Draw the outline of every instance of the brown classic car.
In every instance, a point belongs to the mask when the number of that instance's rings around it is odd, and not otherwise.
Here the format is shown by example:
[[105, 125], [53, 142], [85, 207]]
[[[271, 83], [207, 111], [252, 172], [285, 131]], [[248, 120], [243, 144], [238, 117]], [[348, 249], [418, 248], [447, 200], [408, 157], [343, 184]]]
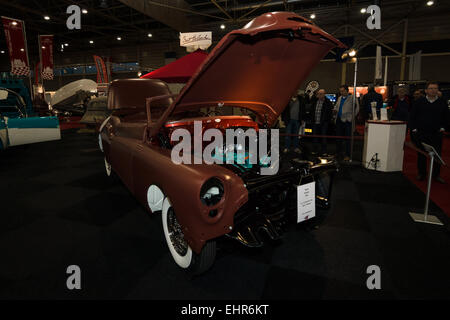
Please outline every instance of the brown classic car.
[[193, 121], [201, 121], [202, 129], [214, 128], [223, 131], [228, 128], [257, 129], [272, 128], [292, 95], [322, 58], [334, 47], [344, 47], [340, 42], [309, 21], [293, 13], [273, 12], [257, 17], [241, 29], [230, 32], [217, 45], [177, 97], [172, 95], [165, 83], [159, 80], [131, 79], [113, 81], [108, 91], [108, 108], [113, 112], [100, 127], [99, 144], [104, 156], [107, 175], [116, 174], [137, 199], [152, 213], [161, 213], [164, 232], [169, 249], [176, 263], [193, 274], [201, 273], [211, 267], [215, 257], [217, 238], [224, 236], [234, 239], [249, 247], [262, 246], [264, 238], [279, 239], [286, 224], [297, 224], [297, 187], [314, 180], [316, 205], [327, 207], [331, 190], [332, 175], [338, 169], [333, 158], [321, 159], [304, 154], [295, 158], [281, 159], [278, 172], [274, 175], [260, 175], [259, 165], [219, 164], [175, 164], [171, 158], [171, 151], [174, 146], [171, 135], [176, 127], [192, 131]]

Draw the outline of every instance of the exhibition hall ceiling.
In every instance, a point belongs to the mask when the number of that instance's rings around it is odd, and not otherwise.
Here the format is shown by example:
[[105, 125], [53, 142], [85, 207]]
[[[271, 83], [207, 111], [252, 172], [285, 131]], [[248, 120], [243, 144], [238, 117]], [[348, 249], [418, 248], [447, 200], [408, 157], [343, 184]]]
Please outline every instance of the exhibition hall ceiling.
[[[354, 35], [357, 41], [365, 41], [364, 35], [344, 26], [348, 24], [359, 30], [367, 31], [364, 25], [368, 16], [360, 11], [372, 4], [378, 2], [382, 8], [382, 30], [370, 32], [375, 38], [386, 29], [405, 18], [409, 19], [408, 42], [446, 39], [450, 33], [450, 20], [447, 18], [450, 12], [450, 1], [434, 1], [434, 6], [427, 6], [424, 0], [409, 1], [401, 0], [368, 1], [334, 0], [315, 1], [311, 0], [265, 0], [261, 1], [233, 0], [84, 0], [77, 1], [64, 0], [0, 0], [1, 15], [24, 20], [30, 52], [37, 52], [37, 34], [55, 34], [55, 44], [57, 48], [64, 45], [64, 52], [77, 52], [91, 49], [95, 50], [118, 47], [129, 47], [154, 43], [178, 43], [178, 32], [203, 31], [212, 31], [214, 44], [229, 31], [241, 27], [256, 16], [269, 11], [292, 11], [311, 19], [325, 30], [339, 37]], [[66, 13], [68, 6], [77, 4], [82, 9], [80, 30], [67, 30], [66, 21], [70, 14]], [[403, 36], [403, 27], [399, 26], [382, 35], [384, 43], [400, 43]], [[4, 50], [5, 39], [2, 31], [0, 35], [0, 49]]]

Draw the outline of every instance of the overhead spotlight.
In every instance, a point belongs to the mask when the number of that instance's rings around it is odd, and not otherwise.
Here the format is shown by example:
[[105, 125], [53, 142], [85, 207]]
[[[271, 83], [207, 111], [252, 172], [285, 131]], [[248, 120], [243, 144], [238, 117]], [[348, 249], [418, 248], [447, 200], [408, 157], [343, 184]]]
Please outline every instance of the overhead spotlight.
[[222, 23], [220, 27], [223, 31], [225, 29], [225, 25], [223, 24]]
[[50, 17], [48, 16], [44, 16], [45, 21], [46, 20], [50, 20]]
[[349, 51], [349, 55], [350, 57], [354, 57], [356, 54], [356, 50], [353, 49]]
[[18, 24], [15, 20], [14, 22], [13, 20], [12, 25], [16, 26]]
[[90, 40], [89, 43], [92, 44], [95, 42], [92, 40]]
[[45, 49], [45, 46], [40, 47], [43, 49]]
[[20, 51], [23, 52], [25, 51], [24, 48], [21, 48]]
[[316, 15], [315, 14], [311, 14], [310, 17], [310, 19], [315, 19], [316, 17]]
[[365, 8], [363, 8], [359, 11], [364, 14], [365, 13], [367, 12], [367, 9]]
[[427, 6], [430, 6], [434, 5], [434, 1], [428, 1], [427, 4]]
[[152, 36], [151, 32], [150, 34], [149, 32], [148, 37], [151, 38]]
[[89, 13], [88, 12], [88, 10], [86, 9], [82, 9], [82, 13], [85, 14]]
[[67, 43], [65, 43], [64, 46], [68, 47], [70, 45]]
[[100, 7], [103, 8], [108, 8], [109, 6], [107, 0], [101, 0], [100, 3]]
[[1, 50], [0, 53], [3, 54], [6, 52], [3, 50]]
[[117, 40], [120, 41], [123, 39], [121, 37], [117, 37]]

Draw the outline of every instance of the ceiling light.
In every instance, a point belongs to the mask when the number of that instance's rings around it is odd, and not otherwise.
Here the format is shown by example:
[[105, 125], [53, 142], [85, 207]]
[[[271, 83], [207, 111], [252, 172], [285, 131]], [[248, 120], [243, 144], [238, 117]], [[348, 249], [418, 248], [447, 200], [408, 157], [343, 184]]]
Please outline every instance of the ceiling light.
[[117, 40], [120, 41], [123, 39], [121, 37], [117, 37]]
[[434, 5], [434, 1], [428, 1], [427, 4], [427, 6], [430, 6]]
[[25, 51], [22, 47], [20, 50], [20, 51], [24, 52]]
[[223, 31], [225, 29], [225, 25], [223, 24], [222, 23], [220, 27]]
[[88, 12], [88, 10], [86, 9], [82, 9], [82, 13], [85, 14], [89, 13]]
[[354, 57], [356, 54], [356, 50], [352, 49], [353, 50], [349, 51], [349, 55], [350, 57]]
[[359, 11], [362, 13], [366, 13], [367, 11], [367, 9], [365, 8], [363, 8]]
[[45, 46], [42, 46], [42, 49], [45, 49]]
[[4, 54], [6, 52], [3, 50], [1, 51], [0, 52], [2, 54]]
[[316, 15], [315, 14], [311, 14], [310, 17], [311, 19], [315, 19], [316, 17]]
[[68, 47], [70, 45], [67, 43], [65, 43], [64, 46]]
[[14, 22], [13, 20], [12, 25], [16, 26], [18, 24], [15, 20]]
[[148, 37], [150, 37], [151, 39], [152, 35], [151, 32], [150, 34], [149, 32]]
[[92, 44], [95, 42], [92, 40], [90, 40], [89, 43]]
[[44, 16], [45, 21], [46, 20], [50, 20], [50, 17], [48, 16]]

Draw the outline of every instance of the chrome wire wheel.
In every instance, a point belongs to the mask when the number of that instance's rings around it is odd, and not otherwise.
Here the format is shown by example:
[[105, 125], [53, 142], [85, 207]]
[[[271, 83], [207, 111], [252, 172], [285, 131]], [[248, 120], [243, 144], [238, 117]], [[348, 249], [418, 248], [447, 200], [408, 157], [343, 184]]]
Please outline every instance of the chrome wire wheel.
[[185, 239], [182, 230], [181, 226], [177, 220], [175, 212], [171, 204], [170, 200], [166, 197], [164, 200], [162, 210], [162, 219], [163, 229], [167, 245], [172, 256], [175, 261], [181, 268], [186, 269], [190, 267], [192, 263], [193, 254], [192, 250]]
[[175, 250], [180, 256], [186, 256], [189, 247], [187, 242], [184, 238], [184, 233], [183, 235], [182, 229], [176, 218], [175, 213], [172, 207], [170, 207], [167, 213], [167, 223], [169, 235], [170, 240]]

